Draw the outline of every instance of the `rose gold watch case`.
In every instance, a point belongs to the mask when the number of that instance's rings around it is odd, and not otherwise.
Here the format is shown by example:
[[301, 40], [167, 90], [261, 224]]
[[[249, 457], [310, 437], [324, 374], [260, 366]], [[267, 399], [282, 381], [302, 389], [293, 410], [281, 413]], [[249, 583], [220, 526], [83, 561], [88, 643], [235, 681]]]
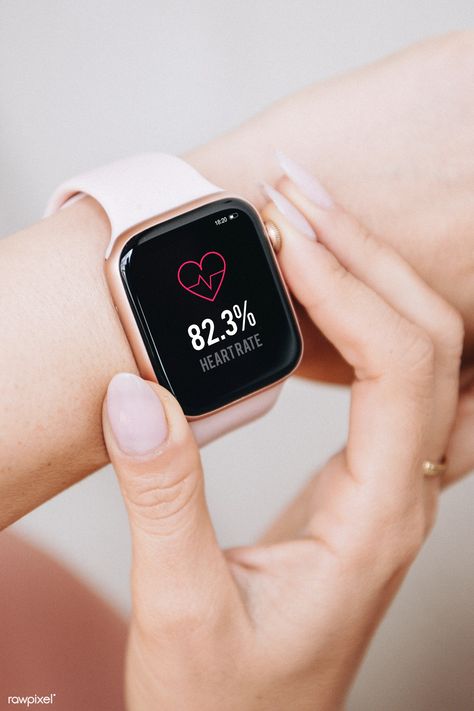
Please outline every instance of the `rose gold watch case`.
[[104, 270], [113, 303], [125, 332], [140, 373], [143, 378], [151, 381], [158, 382], [125, 290], [120, 274], [120, 257], [125, 246], [131, 238], [149, 228], [200, 207], [229, 198], [235, 198], [245, 203], [254, 211], [270, 246], [270, 252], [278, 273], [292, 313], [295, 321], [301, 344], [301, 351], [299, 359], [290, 373], [270, 384], [214, 410], [197, 416], [186, 416], [189, 421], [198, 420], [231, 407], [237, 403], [247, 400], [264, 391], [268, 390], [285, 381], [297, 368], [301, 361], [303, 350], [303, 341], [301, 331], [291, 298], [284, 280], [269, 237], [265, 226], [256, 208], [248, 201], [231, 193], [222, 191], [192, 201], [166, 212], [146, 220], [130, 228], [119, 235], [116, 239], [109, 255], [105, 262]]

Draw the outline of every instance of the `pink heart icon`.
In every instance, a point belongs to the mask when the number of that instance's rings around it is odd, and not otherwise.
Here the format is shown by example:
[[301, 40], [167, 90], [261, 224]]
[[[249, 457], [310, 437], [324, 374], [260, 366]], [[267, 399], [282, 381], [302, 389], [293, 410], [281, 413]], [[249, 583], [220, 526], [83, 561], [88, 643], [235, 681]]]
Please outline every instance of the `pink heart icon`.
[[189, 260], [182, 263], [178, 269], [177, 276], [179, 284], [185, 289], [194, 295], [209, 301], [214, 301], [222, 285], [226, 270], [226, 262], [224, 258], [220, 253], [213, 251], [206, 252], [199, 262]]

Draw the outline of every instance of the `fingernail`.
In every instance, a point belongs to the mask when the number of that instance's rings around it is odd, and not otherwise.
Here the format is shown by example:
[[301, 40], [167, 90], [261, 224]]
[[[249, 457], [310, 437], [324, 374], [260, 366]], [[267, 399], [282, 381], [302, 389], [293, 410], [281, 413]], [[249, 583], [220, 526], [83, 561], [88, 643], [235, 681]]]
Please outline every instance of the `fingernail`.
[[294, 227], [300, 231], [307, 237], [314, 240], [316, 239], [316, 235], [310, 224], [301, 212], [281, 193], [267, 183], [262, 183], [262, 189], [265, 194], [275, 205], [280, 212]]
[[131, 456], [147, 454], [159, 448], [167, 437], [168, 429], [164, 410], [159, 398], [149, 384], [136, 375], [128, 373], [119, 373], [112, 378], [107, 391], [107, 408], [110, 424], [115, 438], [120, 449], [126, 454]]
[[307, 198], [320, 208], [327, 209], [334, 207], [334, 201], [326, 190], [318, 180], [304, 168], [278, 149], [275, 153], [277, 160], [284, 173], [296, 184]]

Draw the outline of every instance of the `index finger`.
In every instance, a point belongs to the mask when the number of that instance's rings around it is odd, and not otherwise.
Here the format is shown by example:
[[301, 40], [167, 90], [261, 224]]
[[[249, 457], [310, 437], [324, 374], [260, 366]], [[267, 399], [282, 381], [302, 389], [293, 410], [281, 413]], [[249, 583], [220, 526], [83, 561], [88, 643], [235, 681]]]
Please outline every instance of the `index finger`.
[[306, 237], [284, 218], [274, 205], [268, 205], [264, 211], [265, 218], [274, 221], [283, 233], [283, 243], [279, 257], [282, 270], [292, 292], [307, 311], [312, 320], [354, 369], [357, 379], [353, 389], [348, 450], [348, 471], [355, 479], [368, 485], [368, 490], [382, 500], [393, 502], [395, 491], [413, 494], [413, 487], [421, 488], [420, 466], [423, 444], [426, 439], [433, 392], [433, 345], [427, 334], [403, 317], [370, 288], [345, 269], [326, 247]]

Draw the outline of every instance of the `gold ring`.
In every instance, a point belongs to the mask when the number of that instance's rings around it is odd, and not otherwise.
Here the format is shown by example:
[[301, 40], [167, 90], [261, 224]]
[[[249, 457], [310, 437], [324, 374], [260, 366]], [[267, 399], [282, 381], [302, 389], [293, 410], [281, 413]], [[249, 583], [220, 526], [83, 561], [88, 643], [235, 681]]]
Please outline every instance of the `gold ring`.
[[265, 224], [267, 235], [272, 246], [274, 252], [277, 253], [280, 251], [282, 243], [282, 239], [280, 231], [278, 227], [271, 221], [266, 221]]
[[445, 456], [440, 462], [433, 462], [429, 460], [423, 461], [422, 466], [423, 476], [430, 477], [439, 476], [445, 473], [447, 466]]

